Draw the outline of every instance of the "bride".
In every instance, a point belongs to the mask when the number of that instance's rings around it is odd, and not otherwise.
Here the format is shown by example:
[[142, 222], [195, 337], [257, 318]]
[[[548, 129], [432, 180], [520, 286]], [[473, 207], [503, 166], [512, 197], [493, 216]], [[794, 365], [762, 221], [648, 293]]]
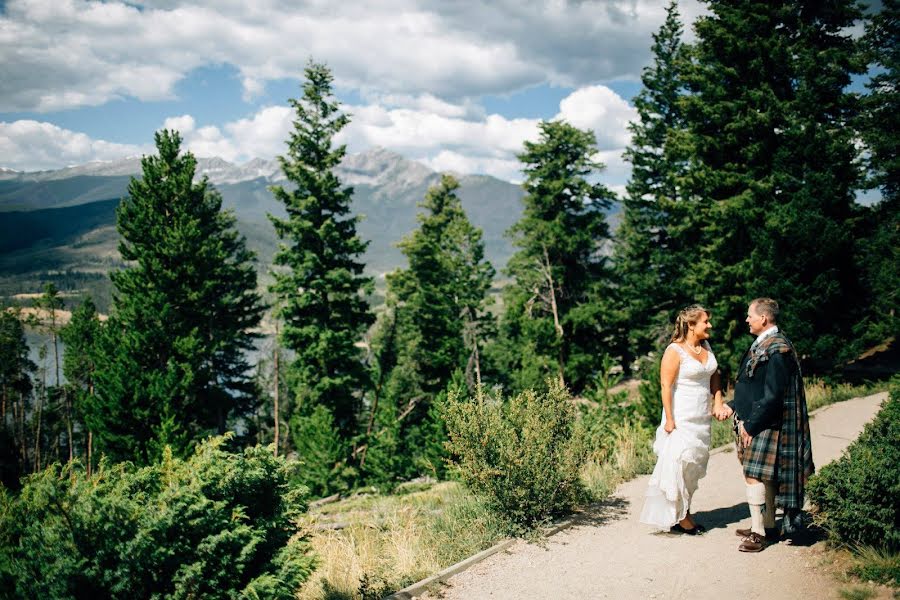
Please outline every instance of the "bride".
[[694, 521], [690, 513], [690, 502], [701, 478], [705, 476], [709, 455], [711, 417], [710, 398], [715, 402], [715, 415], [723, 408], [721, 385], [716, 359], [707, 341], [711, 327], [709, 311], [698, 305], [693, 305], [682, 310], [676, 320], [674, 333], [661, 361], [661, 391], [663, 411], [653, 447], [658, 459], [650, 479], [640, 520], [661, 530], [694, 535], [705, 532], [705, 528]]

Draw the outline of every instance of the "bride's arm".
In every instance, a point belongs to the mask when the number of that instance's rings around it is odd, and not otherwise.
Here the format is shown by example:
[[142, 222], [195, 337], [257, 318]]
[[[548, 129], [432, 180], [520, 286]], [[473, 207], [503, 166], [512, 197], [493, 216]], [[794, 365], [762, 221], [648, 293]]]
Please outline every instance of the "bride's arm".
[[677, 351], [672, 347], [668, 347], [662, 359], [660, 370], [661, 398], [665, 415], [664, 429], [668, 434], [676, 428], [673, 412], [672, 389], [677, 376], [680, 365], [680, 358]]
[[710, 382], [710, 390], [713, 396], [713, 408], [712, 415], [718, 420], [723, 420], [727, 418], [732, 414], [732, 408], [724, 404], [721, 374], [718, 369], [711, 375]]

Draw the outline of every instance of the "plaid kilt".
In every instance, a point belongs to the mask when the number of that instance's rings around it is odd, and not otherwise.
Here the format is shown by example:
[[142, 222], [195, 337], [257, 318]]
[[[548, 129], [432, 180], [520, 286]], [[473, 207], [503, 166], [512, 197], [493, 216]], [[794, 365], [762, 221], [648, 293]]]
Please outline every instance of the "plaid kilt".
[[734, 430], [737, 456], [743, 467], [744, 476], [763, 481], [778, 481], [779, 444], [780, 431], [776, 429], [767, 429], [754, 436], [749, 447], [743, 447], [738, 429], [739, 421], [735, 420]]

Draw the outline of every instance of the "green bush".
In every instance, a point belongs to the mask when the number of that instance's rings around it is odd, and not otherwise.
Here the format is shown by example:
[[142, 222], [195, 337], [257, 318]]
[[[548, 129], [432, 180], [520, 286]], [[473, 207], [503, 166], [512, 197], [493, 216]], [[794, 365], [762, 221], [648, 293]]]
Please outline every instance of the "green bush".
[[490, 506], [508, 525], [511, 533], [524, 533], [547, 522], [554, 516], [572, 508], [583, 496], [578, 474], [586, 452], [576, 409], [568, 392], [556, 382], [549, 382], [549, 388], [544, 394], [528, 390], [507, 401], [496, 395], [480, 393], [473, 398], [463, 398], [456, 391], [449, 394], [445, 411], [450, 459], [462, 480], [475, 492], [484, 496]]
[[895, 552], [900, 549], [900, 462], [900, 381], [894, 379], [889, 397], [874, 420], [868, 424], [858, 439], [850, 446], [839, 460], [825, 466], [810, 482], [808, 489], [809, 499], [818, 507], [817, 520], [828, 532], [831, 542], [851, 546], [871, 546]]
[[292, 598], [316, 565], [306, 540], [297, 534], [294, 521], [305, 509], [305, 488], [292, 486], [285, 461], [273, 457], [271, 450], [259, 446], [230, 454], [221, 448], [226, 438], [215, 438], [201, 444], [189, 460], [174, 459], [167, 449], [161, 462], [137, 470], [128, 463], [110, 465], [104, 461], [90, 478], [76, 466], [52, 466], [26, 479], [18, 497], [0, 489], [0, 597], [61, 599], [90, 598]]

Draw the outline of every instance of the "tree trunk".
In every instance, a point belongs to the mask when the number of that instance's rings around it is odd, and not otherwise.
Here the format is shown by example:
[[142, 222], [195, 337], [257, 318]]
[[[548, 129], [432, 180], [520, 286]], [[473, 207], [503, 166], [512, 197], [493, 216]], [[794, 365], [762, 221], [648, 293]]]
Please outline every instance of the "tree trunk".
[[74, 459], [74, 452], [73, 429], [71, 400], [69, 396], [68, 389], [63, 390], [66, 415], [66, 422], [68, 441], [68, 461], [70, 465]]
[[[90, 478], [92, 471], [92, 448], [93, 444], [92, 431], [88, 429], [87, 450], [87, 474]], [[89, 394], [92, 398], [94, 394], [94, 386], [92, 380], [89, 384]]]
[[40, 453], [40, 441], [42, 417], [43, 398], [46, 393], [46, 386], [37, 397], [37, 403], [35, 415], [36, 416], [35, 439], [34, 464], [34, 473], [39, 472], [41, 460]]
[[273, 409], [274, 415], [274, 456], [278, 457], [279, 439], [279, 423], [280, 419], [279, 412], [280, 388], [279, 355], [279, 325], [276, 319], [275, 328], [274, 363], [274, 395], [273, 393], [274, 405]]
[[554, 325], [558, 341], [558, 378], [561, 386], [565, 387], [564, 374], [565, 370], [563, 340], [564, 332], [560, 322], [554, 282], [547, 248], [545, 244], [543, 247], [545, 274], [549, 288], [549, 296]]
[[87, 476], [91, 478], [92, 470], [92, 431], [88, 431], [87, 448]]

